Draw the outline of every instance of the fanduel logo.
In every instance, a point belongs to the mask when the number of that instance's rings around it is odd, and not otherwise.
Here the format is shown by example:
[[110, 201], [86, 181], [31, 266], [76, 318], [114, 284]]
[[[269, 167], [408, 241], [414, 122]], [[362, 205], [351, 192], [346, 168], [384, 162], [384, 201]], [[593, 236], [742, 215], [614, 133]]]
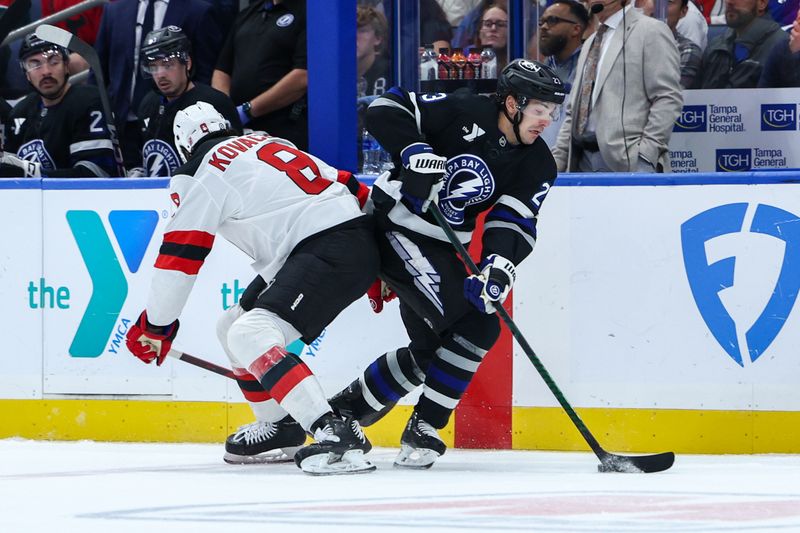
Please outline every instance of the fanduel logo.
[[[72, 357], [97, 357], [101, 355], [112, 333], [128, 293], [128, 283], [100, 216], [94, 211], [75, 210], [66, 212], [66, 218], [92, 282], [92, 295], [68, 351]], [[109, 212], [108, 219], [111, 229], [130, 273], [137, 273], [159, 219], [158, 212], [150, 210], [120, 210]]]
[[707, 105], [689, 105], [683, 107], [682, 111], [675, 122], [673, 128], [673, 132], [707, 132]]
[[722, 172], [747, 171], [751, 169], [752, 165], [751, 160], [751, 149], [747, 148], [743, 149], [716, 149], [716, 172]]
[[797, 129], [797, 120], [796, 104], [761, 104], [761, 131], [792, 131]]
[[[800, 219], [797, 215], [772, 206], [761, 204], [751, 207], [752, 221], [747, 224], [748, 203], [726, 204], [703, 212], [682, 223], [681, 227], [682, 245], [685, 267], [692, 294], [702, 317], [713, 336], [726, 353], [741, 367], [746, 362], [755, 362], [768, 348], [780, 332], [793, 308], [800, 286]], [[776, 261], [769, 262], [772, 255], [759, 253], [755, 256], [726, 256], [729, 252], [722, 249], [723, 245], [745, 241], [749, 233], [773, 238], [779, 241], [762, 243], [774, 245]], [[753, 301], [758, 299], [758, 292], [762, 292], [767, 302], [754, 321], [741, 315], [759, 311], [753, 308]], [[749, 291], [743, 305], [726, 307], [741, 290]], [[769, 273], [770, 264], [778, 270], [776, 282], [772, 285]], [[761, 291], [752, 290], [767, 281], [768, 285]], [[745, 268], [755, 262], [759, 268]], [[729, 240], [713, 242], [720, 237]], [[709, 262], [709, 253], [716, 259]], [[736, 282], [737, 288], [728, 292]]]

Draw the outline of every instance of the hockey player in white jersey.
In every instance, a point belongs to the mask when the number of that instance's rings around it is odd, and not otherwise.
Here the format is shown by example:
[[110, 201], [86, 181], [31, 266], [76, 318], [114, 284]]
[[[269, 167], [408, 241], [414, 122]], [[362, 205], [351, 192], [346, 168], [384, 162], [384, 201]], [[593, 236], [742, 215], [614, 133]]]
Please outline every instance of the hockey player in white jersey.
[[178, 319], [216, 235], [220, 235], [251, 257], [258, 276], [250, 286], [242, 304], [230, 308], [218, 322], [218, 335], [259, 421], [227, 439], [227, 462], [247, 462], [255, 443], [261, 452], [304, 444], [306, 432], [316, 441], [298, 450], [293, 459], [304, 472], [315, 474], [361, 473], [375, 470], [362, 456], [372, 448], [356, 421], [335, 416], [316, 377], [297, 355], [287, 352], [286, 346], [298, 338], [310, 343], [347, 306], [362, 295], [376, 278], [379, 260], [370, 217], [361, 213], [353, 177], [294, 147], [290, 142], [258, 133], [236, 137], [226, 130], [226, 121], [210, 104], [201, 101], [178, 112], [174, 122], [175, 144], [184, 163], [171, 178], [170, 193], [176, 208], [165, 230], [145, 310], [127, 333], [127, 346], [134, 355], [147, 363], [162, 364], [179, 329]]

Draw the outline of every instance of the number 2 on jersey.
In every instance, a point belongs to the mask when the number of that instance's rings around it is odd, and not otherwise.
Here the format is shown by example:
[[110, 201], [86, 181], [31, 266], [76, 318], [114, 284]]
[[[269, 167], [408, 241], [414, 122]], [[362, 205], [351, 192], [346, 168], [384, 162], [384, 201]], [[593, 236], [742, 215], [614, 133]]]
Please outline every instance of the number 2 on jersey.
[[319, 194], [330, 186], [333, 182], [321, 176], [318, 166], [308, 155], [294, 148], [278, 143], [267, 143], [257, 151], [257, 155], [260, 160], [283, 172], [302, 190], [308, 194], [313, 195]]

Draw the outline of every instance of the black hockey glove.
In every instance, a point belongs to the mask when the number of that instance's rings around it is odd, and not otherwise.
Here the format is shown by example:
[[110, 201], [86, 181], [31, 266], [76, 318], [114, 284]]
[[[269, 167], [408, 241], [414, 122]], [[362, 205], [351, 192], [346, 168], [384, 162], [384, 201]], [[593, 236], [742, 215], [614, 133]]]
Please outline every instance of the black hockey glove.
[[426, 212], [430, 202], [438, 202], [438, 194], [444, 184], [446, 158], [434, 154], [431, 146], [426, 143], [415, 143], [405, 147], [400, 154], [403, 167], [400, 174], [402, 183], [400, 191], [408, 201], [415, 213], [420, 214]]
[[516, 277], [514, 263], [496, 254], [490, 254], [481, 264], [481, 274], [468, 276], [464, 282], [464, 293], [467, 300], [481, 312], [489, 314], [496, 312], [495, 304], [501, 305], [509, 294]]

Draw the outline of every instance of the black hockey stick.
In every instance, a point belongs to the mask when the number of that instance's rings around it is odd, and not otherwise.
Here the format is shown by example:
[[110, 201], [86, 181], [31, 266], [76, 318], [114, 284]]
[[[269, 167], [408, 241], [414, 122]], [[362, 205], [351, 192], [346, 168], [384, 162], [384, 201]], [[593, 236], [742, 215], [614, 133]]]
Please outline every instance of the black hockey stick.
[[88, 63], [95, 76], [106, 123], [112, 144], [119, 177], [125, 177], [126, 173], [124, 168], [122, 155], [113, 115], [104, 78], [97, 53], [92, 47], [73, 34], [63, 29], [51, 25], [43, 24], [36, 29], [35, 34], [41, 39], [61, 46], [82, 56]]
[[21, 26], [17, 22], [28, 12], [31, 6], [31, 0], [16, 0], [5, 10], [0, 18], [0, 43], [2, 43], [6, 38], [16, 27]]
[[236, 375], [230, 370], [226, 368], [185, 353], [172, 349], [166, 354], [169, 356], [180, 360], [190, 364], [204, 369], [231, 379], [236, 380]]
[[[604, 450], [569, 403], [514, 322], [509, 314], [501, 305], [497, 305], [495, 310], [508, 327], [514, 337], [580, 433], [601, 462], [597, 469], [601, 472], [650, 473], [662, 471], [670, 468], [674, 462], [674, 453], [670, 452], [643, 456], [625, 456], [613, 454]], [[429, 208], [437, 222], [472, 273], [477, 275], [481, 272], [470, 256], [466, 248], [459, 240], [436, 204], [432, 202]]]

